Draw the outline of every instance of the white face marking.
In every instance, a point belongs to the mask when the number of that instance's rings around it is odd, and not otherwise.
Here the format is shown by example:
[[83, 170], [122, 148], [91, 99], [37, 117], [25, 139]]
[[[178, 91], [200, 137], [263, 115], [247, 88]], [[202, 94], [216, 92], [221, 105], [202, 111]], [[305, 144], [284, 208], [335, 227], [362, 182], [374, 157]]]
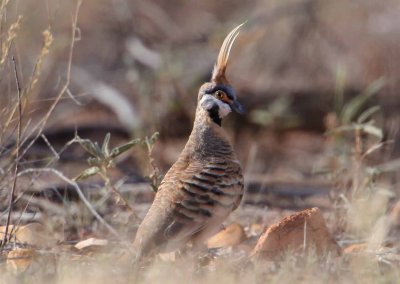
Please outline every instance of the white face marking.
[[219, 100], [213, 96], [209, 94], [204, 94], [200, 102], [201, 105], [204, 109], [209, 110], [216, 104], [218, 105], [219, 109], [219, 116], [221, 119], [225, 117], [231, 112], [231, 108], [228, 104], [223, 102]]
[[220, 118], [224, 118], [226, 116], [231, 112], [231, 108], [228, 104], [221, 101], [217, 99], [216, 99], [219, 106], [219, 114]]

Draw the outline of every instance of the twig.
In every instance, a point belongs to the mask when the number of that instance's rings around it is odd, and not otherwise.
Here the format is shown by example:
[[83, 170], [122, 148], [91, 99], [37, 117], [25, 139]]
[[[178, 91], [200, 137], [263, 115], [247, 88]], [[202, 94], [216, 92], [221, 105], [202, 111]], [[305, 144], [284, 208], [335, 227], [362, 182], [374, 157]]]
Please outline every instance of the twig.
[[60, 158], [59, 154], [57, 152], [53, 147], [44, 134], [41, 134], [41, 137], [50, 150], [53, 154], [56, 159], [59, 160]]
[[306, 251], [307, 243], [307, 219], [305, 219], [303, 231], [303, 255]]
[[118, 200], [123, 202], [124, 204], [134, 216], [137, 220], [141, 220], [137, 214], [136, 213], [134, 209], [129, 203], [122, 195], [118, 189], [113, 185], [112, 185], [110, 180], [106, 173], [107, 171], [107, 169], [102, 169], [102, 172], [99, 173], [103, 180], [104, 180], [106, 188], [107, 188], [117, 195]]
[[30, 168], [32, 169], [27, 169], [19, 173], [19, 176], [25, 174], [30, 173], [45, 172], [49, 172], [54, 174], [62, 180], [70, 185], [75, 189], [78, 194], [80, 198], [89, 210], [98, 221], [103, 225], [120, 241], [128, 246], [130, 245], [118, 234], [118, 233], [114, 228], [105, 221], [93, 207], [91, 203], [89, 201], [85, 196], [79, 186], [76, 182], [66, 177], [64, 174], [57, 170], [52, 168]]
[[66, 93], [71, 99], [71, 100], [77, 104], [79, 106], [83, 106], [83, 103], [82, 103], [76, 99], [72, 93], [69, 89], [70, 88], [67, 88]]
[[12, 58], [14, 69], [14, 73], [16, 82], [18, 99], [18, 118], [17, 131], [16, 152], [14, 172], [14, 177], [10, 195], [8, 208], [8, 212], [5, 231], [1, 245], [0, 250], [0, 255], [2, 252], [4, 247], [8, 240], [8, 230], [9, 228], [11, 215], [13, 207], [15, 192], [16, 185], [18, 176], [19, 166], [19, 155], [20, 149], [21, 129], [22, 115], [21, 96], [21, 88], [18, 75], [16, 64], [14, 55]]

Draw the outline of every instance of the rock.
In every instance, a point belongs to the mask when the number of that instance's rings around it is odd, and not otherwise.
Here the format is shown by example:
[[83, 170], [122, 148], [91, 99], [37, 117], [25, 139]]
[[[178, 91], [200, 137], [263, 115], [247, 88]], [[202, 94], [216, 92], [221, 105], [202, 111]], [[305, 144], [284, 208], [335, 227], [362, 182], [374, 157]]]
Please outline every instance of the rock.
[[278, 223], [269, 227], [259, 239], [251, 255], [254, 257], [262, 257], [268, 260], [275, 260], [283, 257], [288, 250], [295, 252], [301, 252], [304, 250], [315, 249], [318, 256], [328, 252], [336, 256], [340, 255], [340, 248], [329, 232], [321, 213], [318, 208], [312, 208], [294, 214], [284, 218]]
[[208, 239], [207, 243], [207, 247], [210, 248], [217, 248], [234, 246], [239, 244], [246, 238], [245, 233], [243, 228], [240, 224], [236, 223], [233, 223], [212, 237]]

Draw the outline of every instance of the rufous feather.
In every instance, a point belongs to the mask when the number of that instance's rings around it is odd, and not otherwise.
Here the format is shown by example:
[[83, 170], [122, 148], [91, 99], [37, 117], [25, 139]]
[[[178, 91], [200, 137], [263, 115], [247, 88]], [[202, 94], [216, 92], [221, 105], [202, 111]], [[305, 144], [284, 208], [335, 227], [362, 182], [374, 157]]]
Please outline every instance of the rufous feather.
[[225, 72], [226, 70], [230, 52], [234, 42], [240, 32], [240, 28], [246, 23], [242, 23], [236, 27], [228, 34], [224, 40], [222, 45], [216, 62], [213, 70], [212, 77], [212, 81], [218, 83], [226, 83], [227, 81], [225, 76]]

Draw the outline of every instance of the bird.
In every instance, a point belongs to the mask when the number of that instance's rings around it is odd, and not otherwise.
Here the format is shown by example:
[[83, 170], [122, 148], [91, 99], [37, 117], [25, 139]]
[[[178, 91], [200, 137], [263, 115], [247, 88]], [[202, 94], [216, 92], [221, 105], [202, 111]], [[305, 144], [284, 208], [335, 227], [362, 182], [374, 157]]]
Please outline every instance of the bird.
[[197, 104], [193, 128], [186, 144], [178, 159], [165, 175], [155, 195], [152, 205], [139, 226], [133, 243], [134, 259], [135, 263], [160, 253], [166, 253], [182, 249], [189, 246], [194, 250], [201, 247], [206, 240], [220, 230], [223, 222], [240, 204], [244, 189], [244, 181], [241, 166], [225, 131], [222, 127], [222, 121], [232, 110], [242, 115], [245, 109], [238, 100], [234, 89], [226, 78], [226, 72], [229, 55], [233, 44], [239, 33], [244, 23], [234, 28], [225, 38], [213, 69], [211, 79], [200, 87], [197, 98]]

